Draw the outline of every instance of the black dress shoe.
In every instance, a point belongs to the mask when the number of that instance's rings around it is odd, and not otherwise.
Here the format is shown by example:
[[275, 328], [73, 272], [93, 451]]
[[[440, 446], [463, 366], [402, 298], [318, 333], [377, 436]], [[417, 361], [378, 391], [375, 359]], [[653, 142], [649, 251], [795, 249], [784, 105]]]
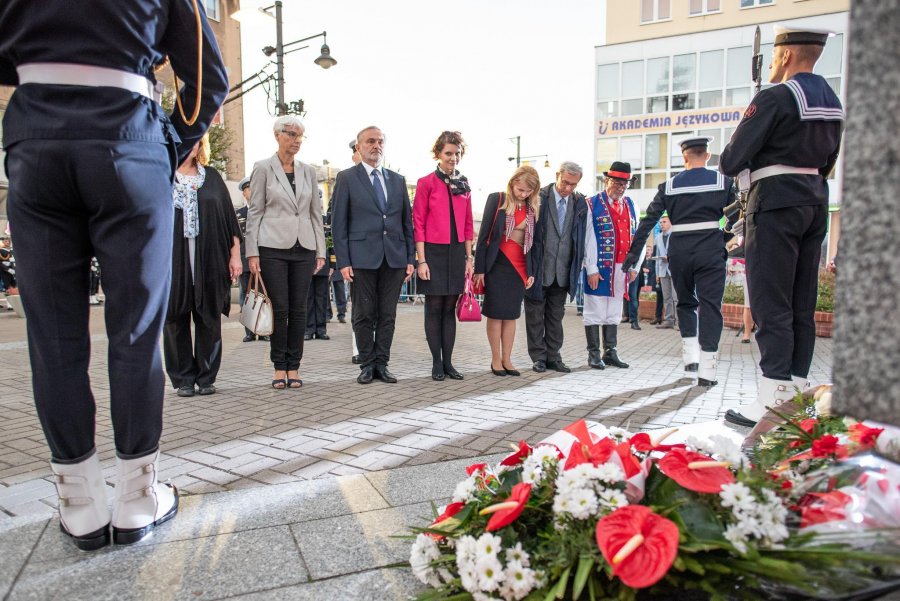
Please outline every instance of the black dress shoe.
[[504, 369], [502, 369], [498, 370], [493, 368], [493, 365], [491, 365], [491, 372], [496, 376], [506, 376], [508, 372]]
[[217, 389], [212, 383], [207, 385], [203, 385], [199, 387], [199, 395], [211, 395], [216, 393]]
[[368, 366], [362, 368], [358, 377], [357, 382], [361, 384], [368, 384], [373, 381], [374, 373], [374, 366]]
[[246, 334], [242, 341], [245, 342], [249, 342], [254, 341], [256, 340], [256, 336], [252, 334], [248, 334], [247, 336]]
[[338, 321], [343, 324], [346, 323], [346, 320], [344, 316], [343, 315], [339, 315], [341, 316], [338, 316]]
[[443, 370], [446, 376], [447, 377], [454, 380], [463, 380], [464, 376], [453, 367], [451, 366], [449, 367], [444, 367]]
[[546, 372], [548, 365], [544, 360], [539, 360], [534, 362], [532, 367], [533, 371], [538, 373], [542, 373]]
[[268, 336], [259, 336], [257, 340], [262, 341], [266, 342], [270, 341], [270, 336], [266, 335]]
[[351, 361], [354, 364], [360, 364], [361, 360], [360, 357], [361, 356], [357, 354], [352, 356]]
[[546, 364], [547, 369], [550, 369], [562, 373], [571, 373], [571, 368], [570, 368], [560, 360], [561, 361], [548, 361]]
[[177, 396], [182, 397], [193, 397], [195, 393], [194, 386], [190, 385], [191, 386], [183, 386], [178, 388], [177, 392]]
[[327, 336], [329, 335], [322, 333], [324, 334], [316, 334], [316, 336], [315, 337], [320, 340], [330, 340], [330, 336]]
[[747, 427], [754, 427], [757, 422], [745, 417], [740, 413], [729, 408], [725, 415], [725, 421], [736, 425]]
[[312, 340], [313, 338], [313, 334], [308, 334], [308, 333], [304, 335], [304, 340], [307, 341]]
[[640, 330], [642, 329], [638, 323], [637, 322], [633, 322], [631, 325], [631, 329], [636, 330]]
[[718, 384], [717, 380], [709, 380], [702, 378], [698, 378], [697, 385], [701, 387], [710, 388]]
[[433, 367], [432, 372], [432, 379], [436, 381], [444, 381], [446, 377], [442, 367]]
[[385, 367], [374, 367], [374, 377], [386, 383], [397, 383], [397, 378]]
[[622, 361], [618, 358], [616, 350], [613, 348], [611, 348], [606, 350], [602, 358], [603, 362], [607, 365], [609, 365], [620, 368], [628, 368], [630, 365]]
[[654, 319], [648, 323], [650, 323], [650, 325], [657, 325], [661, 323], [661, 320], [659, 319]]

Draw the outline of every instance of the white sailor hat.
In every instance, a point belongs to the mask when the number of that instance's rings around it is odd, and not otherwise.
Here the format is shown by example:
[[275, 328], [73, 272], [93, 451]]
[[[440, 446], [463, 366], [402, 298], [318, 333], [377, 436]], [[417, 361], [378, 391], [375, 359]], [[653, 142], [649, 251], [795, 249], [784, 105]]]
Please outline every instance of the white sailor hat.
[[250, 185], [250, 178], [249, 176], [244, 178], [239, 182], [238, 186], [241, 191], [242, 191], [247, 187]]
[[714, 138], [712, 137], [700, 136], [702, 137], [695, 137], [686, 139], [680, 142], [681, 148], [683, 152], [689, 148], [696, 147], [708, 147]]
[[785, 45], [814, 45], [825, 46], [828, 37], [835, 36], [834, 32], [824, 29], [817, 29], [798, 27], [790, 27], [779, 24], [775, 24], [774, 29], [775, 37], [774, 46]]

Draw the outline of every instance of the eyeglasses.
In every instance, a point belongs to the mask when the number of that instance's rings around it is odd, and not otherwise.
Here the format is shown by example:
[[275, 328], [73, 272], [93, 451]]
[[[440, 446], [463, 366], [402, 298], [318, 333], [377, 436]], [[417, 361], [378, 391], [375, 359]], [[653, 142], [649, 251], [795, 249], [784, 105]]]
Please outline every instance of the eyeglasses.
[[283, 129], [280, 133], [284, 134], [293, 140], [299, 138], [302, 140], [306, 140], [307, 136], [303, 134], [294, 131]]
[[626, 181], [616, 180], [612, 179], [608, 179], [607, 184], [612, 186], [615, 187], [619, 187], [626, 188], [629, 186], [630, 182]]

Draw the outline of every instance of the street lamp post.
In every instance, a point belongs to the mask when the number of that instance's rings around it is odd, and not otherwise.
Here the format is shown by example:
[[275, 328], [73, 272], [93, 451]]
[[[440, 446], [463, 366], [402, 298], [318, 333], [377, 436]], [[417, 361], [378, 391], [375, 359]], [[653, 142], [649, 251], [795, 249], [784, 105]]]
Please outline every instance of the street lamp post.
[[521, 156], [520, 152], [520, 148], [521, 136], [514, 137], [516, 138], [510, 138], [510, 142], [515, 139], [516, 143], [516, 157], [508, 157], [508, 160], [511, 161], [515, 160], [517, 168], [521, 165], [521, 160], [526, 159], [545, 158], [545, 162], [544, 167], [549, 169], [550, 165], [549, 160], [547, 154], [525, 156]]

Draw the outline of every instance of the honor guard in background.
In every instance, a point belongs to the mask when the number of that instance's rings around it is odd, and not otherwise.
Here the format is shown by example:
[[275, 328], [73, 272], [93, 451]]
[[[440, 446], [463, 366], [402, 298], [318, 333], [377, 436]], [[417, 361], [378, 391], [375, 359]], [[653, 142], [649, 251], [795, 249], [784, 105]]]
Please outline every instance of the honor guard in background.
[[[617, 331], [622, 316], [623, 300], [626, 296], [628, 284], [636, 278], [643, 254], [627, 274], [620, 269], [631, 246], [637, 224], [637, 210], [632, 200], [624, 194], [632, 179], [630, 163], [615, 161], [605, 175], [605, 191], [585, 201], [586, 209], [576, 212], [573, 228], [575, 254], [570, 275], [570, 293], [574, 294], [578, 278], [583, 281], [584, 299], [583, 318], [587, 343], [588, 363], [591, 368], [602, 369], [607, 365], [623, 368], [630, 367], [617, 356]], [[600, 341], [601, 325], [603, 355], [600, 354]]]
[[705, 167], [711, 155], [707, 149], [712, 138], [698, 137], [680, 142], [686, 170], [661, 184], [638, 227], [627, 256], [622, 266], [623, 271], [631, 269], [644, 253], [644, 246], [648, 235], [665, 211], [672, 223], [668, 251], [668, 262], [677, 299], [677, 315], [682, 341], [685, 376], [695, 380], [699, 386], [711, 387], [716, 384], [717, 351], [723, 325], [721, 308], [726, 276], [725, 235], [719, 224], [724, 208], [734, 201], [735, 191], [733, 180]]
[[[3, 136], [9, 181], [8, 216], [16, 236], [17, 274], [26, 316], [36, 410], [50, 449], [52, 470], [58, 493], [61, 529], [83, 550], [137, 542], [178, 511], [178, 491], [157, 481], [164, 383], [159, 341], [169, 297], [173, 227], [172, 184], [175, 170], [205, 132], [228, 92], [227, 75], [203, 9], [193, 0], [93, 0], [89, 9], [103, 21], [85, 15], [85, 3], [5, 0], [0, 5], [0, 84], [16, 86], [4, 115]], [[88, 294], [90, 262], [95, 255], [103, 267], [111, 413], [118, 470], [111, 512], [107, 503], [106, 488], [95, 445], [95, 403], [89, 380], [90, 344]], [[154, 69], [168, 56], [183, 88], [171, 120], [156, 100]]]
[[811, 72], [822, 53], [830, 32], [775, 26], [775, 39], [769, 79], [775, 86], [757, 93], [720, 158], [719, 170], [732, 177], [749, 171], [749, 192], [745, 218], [745, 249], [752, 313], [758, 328], [761, 376], [756, 402], [727, 412], [726, 421], [752, 427], [770, 407], [793, 398], [796, 386], [805, 389], [815, 343], [814, 316], [821, 245], [826, 232], [828, 193], [826, 178], [837, 161], [844, 113], [839, 99], [824, 78]]

